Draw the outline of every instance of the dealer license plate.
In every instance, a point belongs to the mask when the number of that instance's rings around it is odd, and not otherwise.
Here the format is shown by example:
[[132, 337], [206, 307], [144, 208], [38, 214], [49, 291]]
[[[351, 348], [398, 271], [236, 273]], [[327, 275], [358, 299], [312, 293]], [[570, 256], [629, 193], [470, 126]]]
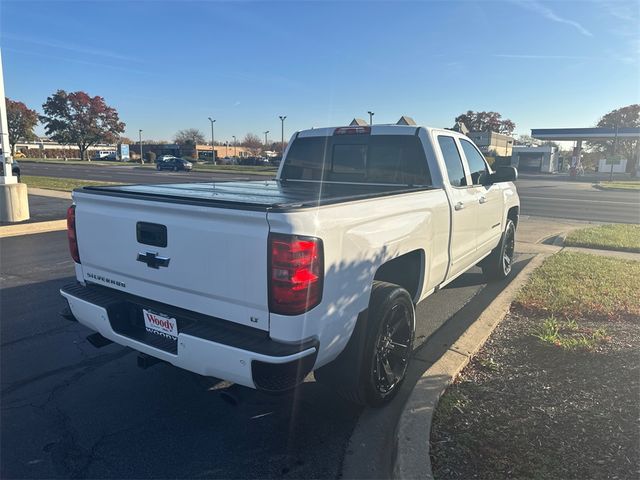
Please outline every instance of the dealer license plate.
[[144, 309], [143, 310], [143, 314], [145, 325], [147, 332], [153, 333], [170, 339], [177, 340], [178, 334], [177, 323], [176, 319], [160, 313]]

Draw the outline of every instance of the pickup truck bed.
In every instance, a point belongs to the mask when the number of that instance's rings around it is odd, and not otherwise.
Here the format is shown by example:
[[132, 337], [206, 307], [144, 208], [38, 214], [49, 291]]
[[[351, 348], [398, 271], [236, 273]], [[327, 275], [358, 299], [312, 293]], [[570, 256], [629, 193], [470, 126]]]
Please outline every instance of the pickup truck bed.
[[430, 189], [430, 187], [409, 187], [400, 185], [352, 184], [323, 184], [315, 182], [269, 180], [263, 181], [147, 185], [85, 187], [80, 190], [85, 193], [132, 198], [142, 200], [146, 199], [155, 201], [187, 204], [259, 211], [289, 211], [295, 209], [312, 207], [359, 200]]

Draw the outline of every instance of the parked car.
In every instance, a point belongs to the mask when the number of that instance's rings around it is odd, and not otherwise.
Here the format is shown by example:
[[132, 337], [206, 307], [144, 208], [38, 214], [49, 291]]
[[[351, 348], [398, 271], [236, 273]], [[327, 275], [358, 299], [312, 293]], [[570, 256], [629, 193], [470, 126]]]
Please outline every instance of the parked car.
[[158, 171], [164, 170], [181, 171], [191, 171], [193, 167], [192, 163], [184, 159], [180, 158], [174, 157], [162, 160], [156, 162], [156, 167]]
[[222, 157], [224, 158], [220, 158], [216, 159], [216, 163], [219, 165], [232, 165], [237, 163], [235, 158], [230, 157]]
[[95, 160], [116, 160], [117, 156], [115, 151], [95, 151], [90, 159]]
[[141, 360], [157, 359], [196, 373], [275, 393], [293, 388], [313, 370], [317, 379], [356, 403], [377, 406], [388, 403], [398, 391], [406, 375], [416, 331], [415, 305], [478, 264], [489, 279], [503, 279], [511, 273], [519, 214], [519, 198], [513, 182], [518, 175], [514, 167], [501, 167], [493, 171], [472, 141], [463, 134], [449, 130], [403, 125], [316, 128], [295, 133], [276, 179], [271, 181], [85, 187], [73, 192], [74, 205], [68, 209], [68, 240], [78, 282], [61, 288], [74, 318], [97, 333], [87, 338], [97, 346], [113, 342], [141, 351]]
[[280, 162], [281, 162], [282, 158], [281, 156], [274, 156], [276, 157], [272, 157], [269, 159], [269, 163], [273, 166], [279, 166]]

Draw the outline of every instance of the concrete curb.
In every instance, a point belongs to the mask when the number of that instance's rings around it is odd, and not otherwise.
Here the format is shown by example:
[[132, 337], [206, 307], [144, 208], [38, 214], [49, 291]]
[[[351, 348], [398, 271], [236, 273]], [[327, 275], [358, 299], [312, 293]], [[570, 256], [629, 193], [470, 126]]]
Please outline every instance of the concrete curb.
[[43, 233], [63, 230], [67, 230], [67, 225], [66, 220], [59, 220], [39, 222], [15, 225], [0, 226], [0, 238], [4, 238], [16, 236]]
[[54, 190], [38, 188], [30, 187], [27, 184], [28, 190], [28, 194], [33, 195], [65, 199], [71, 200], [72, 197], [70, 192]]
[[409, 479], [433, 479], [429, 451], [430, 433], [432, 418], [440, 397], [446, 388], [481, 347], [508, 312], [511, 304], [517, 293], [528, 280], [531, 274], [550, 254], [542, 253], [534, 257], [517, 276], [491, 303], [478, 318], [418, 380], [404, 408], [398, 427], [397, 457], [394, 472], [394, 478], [402, 480]]
[[634, 189], [621, 188], [609, 187], [604, 187], [600, 185], [594, 183], [593, 188], [594, 188], [598, 190], [605, 191], [629, 192], [633, 192], [638, 193], [639, 191], [640, 190]]

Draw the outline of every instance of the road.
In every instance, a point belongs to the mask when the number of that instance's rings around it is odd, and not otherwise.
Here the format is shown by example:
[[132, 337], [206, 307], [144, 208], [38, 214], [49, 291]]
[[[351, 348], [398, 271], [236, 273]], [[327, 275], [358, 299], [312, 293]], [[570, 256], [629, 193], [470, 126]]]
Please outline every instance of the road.
[[71, 178], [111, 182], [134, 183], [178, 183], [195, 181], [199, 182], [214, 181], [225, 181], [270, 178], [263, 175], [238, 174], [196, 171], [188, 172], [173, 172], [165, 171], [159, 172], [151, 167], [122, 166], [117, 165], [113, 166], [62, 164], [27, 162], [23, 161], [20, 165], [22, 175], [32, 175], [62, 178]]
[[640, 191], [623, 191], [601, 190], [594, 188], [591, 183], [587, 183], [569, 180], [567, 176], [553, 177], [541, 175], [527, 175], [521, 177], [516, 183], [521, 201], [521, 214], [526, 215], [601, 222], [640, 223]]
[[[640, 191], [605, 191], [594, 188], [590, 182], [572, 181], [566, 176], [534, 175], [524, 175], [516, 182], [521, 199], [522, 214], [527, 215], [601, 222], [640, 223]], [[23, 174], [132, 183], [157, 183], [203, 181], [227, 181], [241, 179], [264, 179], [269, 177], [243, 174], [226, 174], [202, 172], [158, 172], [152, 169], [126, 166], [87, 166], [34, 163], [22, 162], [21, 166]]]
[[[238, 406], [229, 405], [220, 394], [226, 385], [161, 363], [147, 370], [138, 369], [134, 351], [114, 344], [96, 350], [85, 339], [90, 331], [77, 323], [64, 320], [58, 315], [64, 305], [57, 289], [73, 280], [65, 231], [0, 239], [1, 287], [0, 296], [0, 329], [1, 417], [2, 441], [0, 446], [1, 478], [147, 478], [151, 477], [176, 478], [338, 478], [348, 441], [363, 409], [350, 405], [309, 378], [294, 394], [284, 397], [263, 395], [252, 390], [232, 388], [242, 399]], [[418, 305], [417, 344], [422, 343], [452, 315], [470, 308], [469, 322], [479, 310], [496, 292], [484, 295], [483, 275], [475, 268], [445, 289]], [[388, 409], [390, 418], [399, 415], [400, 404]]]

